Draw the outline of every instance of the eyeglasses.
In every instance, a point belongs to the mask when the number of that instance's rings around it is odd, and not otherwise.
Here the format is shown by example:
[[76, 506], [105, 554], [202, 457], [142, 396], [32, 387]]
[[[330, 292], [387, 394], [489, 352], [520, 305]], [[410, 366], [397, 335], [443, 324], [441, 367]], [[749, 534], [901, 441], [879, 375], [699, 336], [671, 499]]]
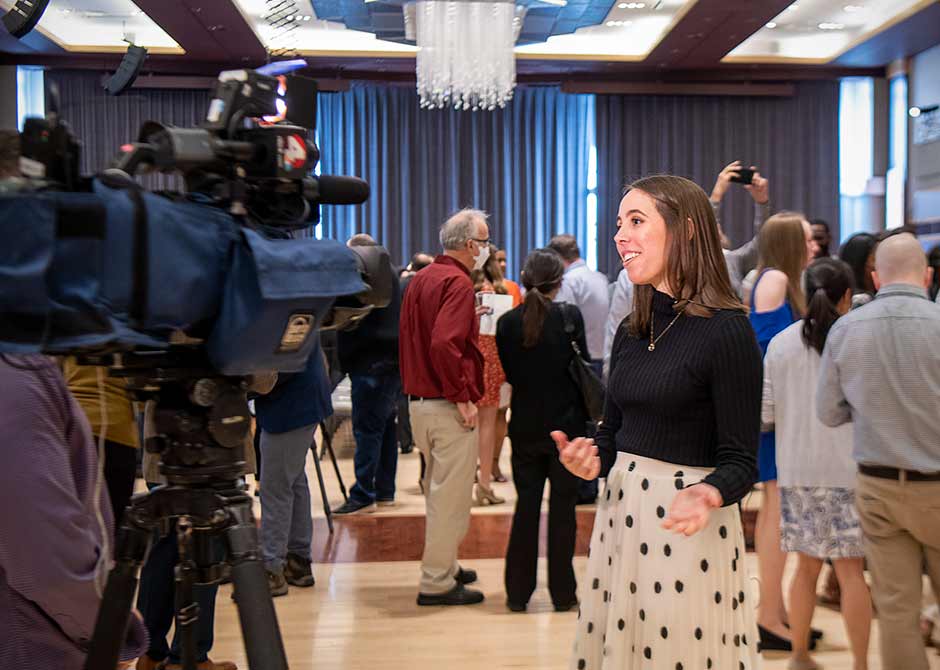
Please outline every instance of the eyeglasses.
[[491, 242], [489, 238], [484, 239], [470, 238], [471, 240], [476, 242], [482, 245], [487, 245]]

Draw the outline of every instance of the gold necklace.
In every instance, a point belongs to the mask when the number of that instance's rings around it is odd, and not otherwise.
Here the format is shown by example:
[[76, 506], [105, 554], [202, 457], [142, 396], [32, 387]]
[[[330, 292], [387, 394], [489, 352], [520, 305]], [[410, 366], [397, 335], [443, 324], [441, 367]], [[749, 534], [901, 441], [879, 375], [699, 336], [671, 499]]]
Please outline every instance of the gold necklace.
[[655, 345], [676, 322], [681, 317], [685, 310], [685, 306], [680, 312], [679, 312], [659, 335], [655, 339], [653, 338], [654, 326], [654, 313], [651, 308], [650, 319], [650, 333], [649, 337], [650, 341], [648, 347], [648, 352], [653, 352], [655, 349]]

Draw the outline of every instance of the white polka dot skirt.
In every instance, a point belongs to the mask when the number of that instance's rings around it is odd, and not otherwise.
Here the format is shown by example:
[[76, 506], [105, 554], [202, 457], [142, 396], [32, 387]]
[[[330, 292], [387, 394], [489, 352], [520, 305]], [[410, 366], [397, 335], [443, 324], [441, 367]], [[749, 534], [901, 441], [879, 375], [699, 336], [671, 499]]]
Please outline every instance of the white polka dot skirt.
[[571, 670], [756, 670], [761, 668], [754, 606], [749, 591], [743, 531], [736, 505], [712, 511], [708, 526], [689, 538], [660, 528], [677, 490], [700, 481], [711, 471], [672, 464], [620, 452], [600, 499], [590, 546], [587, 579], [580, 587], [581, 605]]

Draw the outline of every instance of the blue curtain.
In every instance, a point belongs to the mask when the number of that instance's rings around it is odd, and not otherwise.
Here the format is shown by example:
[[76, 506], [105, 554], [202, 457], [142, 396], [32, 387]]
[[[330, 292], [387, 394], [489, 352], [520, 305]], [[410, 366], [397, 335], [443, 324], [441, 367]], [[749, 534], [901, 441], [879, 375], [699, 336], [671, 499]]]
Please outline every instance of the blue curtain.
[[[838, 240], [839, 202], [839, 82], [833, 81], [797, 83], [795, 95], [789, 98], [692, 96], [597, 96], [598, 184], [598, 269], [615, 277], [620, 267], [612, 241], [622, 185], [648, 174], [667, 173], [689, 177], [709, 193], [721, 168], [736, 159], [757, 166], [769, 180], [772, 211], [787, 209], [801, 211], [811, 218], [822, 218], [831, 224], [834, 237]], [[719, 212], [723, 229], [736, 246], [745, 243], [753, 234], [753, 201], [743, 189], [735, 185], [725, 197]]]
[[584, 246], [587, 242], [587, 171], [589, 151], [594, 139], [594, 96], [562, 94], [556, 87], [518, 88], [510, 105], [497, 112], [460, 112], [452, 110], [421, 110], [414, 89], [358, 84], [345, 93], [326, 93], [319, 95], [317, 132], [321, 151], [321, 173], [357, 175], [369, 182], [373, 192], [368, 202], [359, 207], [323, 207], [321, 236], [343, 240], [358, 232], [369, 233], [390, 250], [393, 259], [405, 263], [415, 251], [439, 252], [438, 229], [449, 214], [463, 207], [476, 207], [489, 212], [491, 237], [496, 245], [507, 250], [508, 275], [516, 277], [527, 252], [546, 244], [554, 233], [573, 233]]

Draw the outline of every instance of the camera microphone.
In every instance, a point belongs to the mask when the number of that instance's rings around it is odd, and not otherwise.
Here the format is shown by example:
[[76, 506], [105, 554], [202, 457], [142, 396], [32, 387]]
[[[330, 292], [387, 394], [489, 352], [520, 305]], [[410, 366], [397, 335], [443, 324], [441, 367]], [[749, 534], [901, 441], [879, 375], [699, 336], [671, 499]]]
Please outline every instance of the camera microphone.
[[304, 196], [308, 201], [320, 204], [337, 205], [351, 205], [362, 204], [369, 198], [370, 188], [367, 182], [356, 177], [327, 175], [322, 175], [318, 177], [309, 177], [304, 180]]

